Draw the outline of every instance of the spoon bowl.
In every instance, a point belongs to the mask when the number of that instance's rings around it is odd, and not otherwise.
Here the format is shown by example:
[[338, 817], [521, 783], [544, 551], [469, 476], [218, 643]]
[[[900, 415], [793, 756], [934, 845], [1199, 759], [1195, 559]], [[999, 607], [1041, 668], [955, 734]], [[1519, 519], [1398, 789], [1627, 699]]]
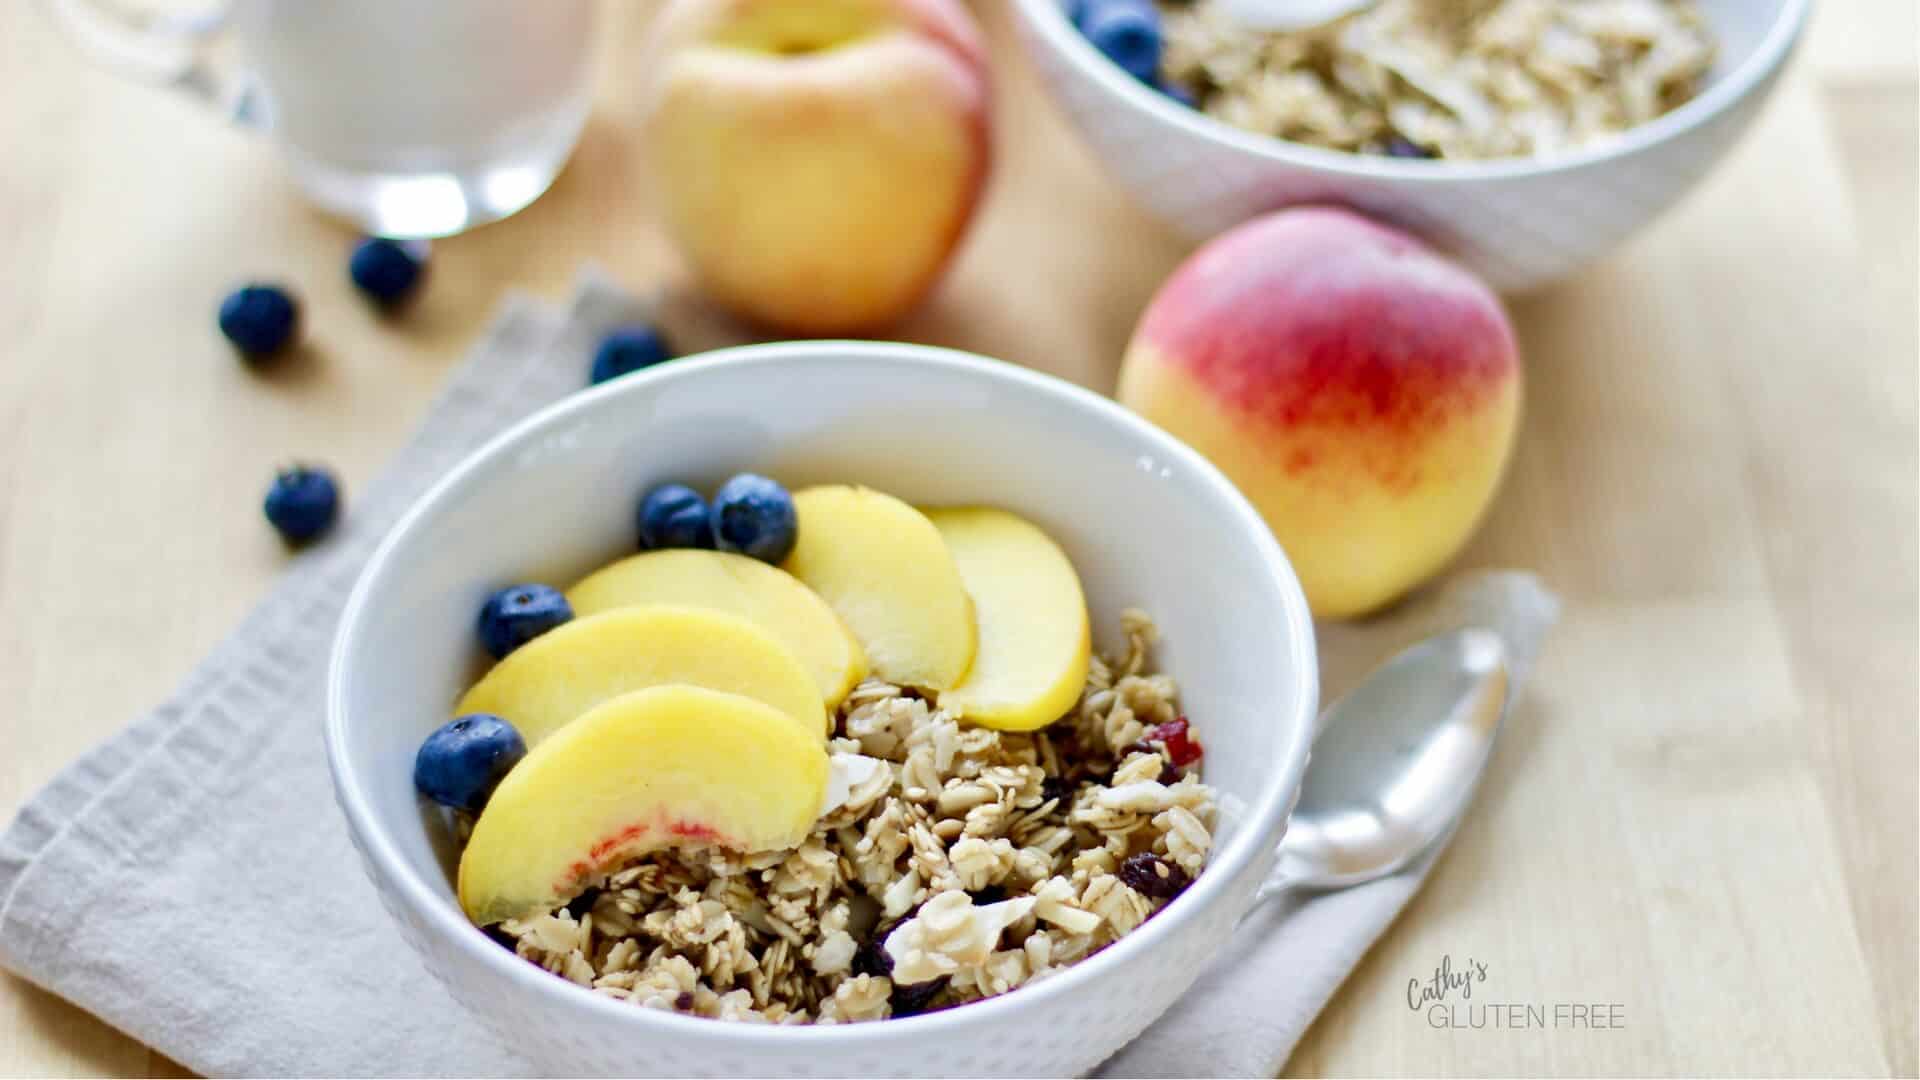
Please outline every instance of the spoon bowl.
[[1506, 713], [1510, 690], [1507, 649], [1499, 635], [1484, 629], [1462, 629], [1428, 639], [1393, 658], [1323, 713], [1303, 786], [1283, 841], [1276, 871], [1262, 895], [1293, 888], [1331, 889], [1360, 883], [1393, 873], [1433, 846], [1453, 827], [1476, 789]]

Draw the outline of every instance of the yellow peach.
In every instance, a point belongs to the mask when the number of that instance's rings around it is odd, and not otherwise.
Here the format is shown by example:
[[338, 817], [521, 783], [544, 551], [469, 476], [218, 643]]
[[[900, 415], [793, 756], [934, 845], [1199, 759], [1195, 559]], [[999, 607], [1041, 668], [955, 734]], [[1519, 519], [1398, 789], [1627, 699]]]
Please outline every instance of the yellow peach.
[[792, 333], [821, 335], [874, 329], [897, 318], [931, 288], [966, 228], [988, 172], [990, 156], [990, 95], [983, 39], [970, 13], [956, 0], [676, 0], [659, 17], [649, 54], [639, 63], [646, 81], [642, 131], [666, 226], [709, 293], [751, 320]]
[[710, 844], [745, 852], [783, 849], [801, 843], [814, 823], [827, 792], [828, 758], [819, 741], [801, 733], [782, 712], [747, 697], [682, 684], [643, 689], [608, 700], [534, 747], [497, 787], [477, 820], [458, 867], [458, 896], [471, 921], [481, 926], [550, 910], [569, 899], [597, 875], [634, 856], [664, 847]]
[[523, 645], [489, 670], [456, 704], [456, 714], [491, 713], [512, 722], [531, 749], [604, 700], [635, 690], [662, 684], [689, 684], [748, 696], [774, 707], [819, 743], [826, 739], [827, 716], [814, 678], [780, 642], [750, 620], [716, 610], [660, 604], [615, 609], [574, 619]]
[[815, 679], [827, 709], [833, 710], [866, 674], [866, 658], [858, 642], [824, 600], [788, 573], [752, 558], [732, 553], [692, 549], [646, 551], [603, 567], [566, 590], [567, 599], [578, 617], [618, 608], [662, 603], [719, 610], [747, 618], [772, 635], [798, 658]]
[[971, 669], [962, 683], [938, 695], [939, 706], [968, 722], [1002, 730], [1029, 731], [1051, 724], [1075, 704], [1084, 686], [1090, 653], [1089, 621], [1081, 584], [1069, 559], [1043, 530], [1011, 513], [993, 508], [969, 507], [925, 510], [950, 550], [974, 604], [978, 626], [978, 644]]
[[859, 640], [876, 675], [899, 685], [944, 690], [959, 685], [972, 665], [977, 644], [974, 609], [959, 570], [939, 531], [923, 514], [894, 497], [861, 486], [825, 485], [794, 492], [799, 536], [784, 568], [824, 598]]

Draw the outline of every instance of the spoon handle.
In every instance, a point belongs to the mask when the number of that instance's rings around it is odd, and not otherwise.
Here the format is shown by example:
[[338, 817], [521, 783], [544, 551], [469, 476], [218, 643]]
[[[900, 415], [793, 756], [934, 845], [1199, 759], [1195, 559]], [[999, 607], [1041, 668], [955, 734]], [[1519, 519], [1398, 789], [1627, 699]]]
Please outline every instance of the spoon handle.
[[1303, 865], [1298, 856], [1292, 857], [1284, 841], [1281, 846], [1278, 861], [1269, 875], [1256, 889], [1247, 914], [1242, 916], [1242, 921], [1255, 910], [1279, 896], [1306, 886], [1315, 877], [1315, 870], [1309, 865]]

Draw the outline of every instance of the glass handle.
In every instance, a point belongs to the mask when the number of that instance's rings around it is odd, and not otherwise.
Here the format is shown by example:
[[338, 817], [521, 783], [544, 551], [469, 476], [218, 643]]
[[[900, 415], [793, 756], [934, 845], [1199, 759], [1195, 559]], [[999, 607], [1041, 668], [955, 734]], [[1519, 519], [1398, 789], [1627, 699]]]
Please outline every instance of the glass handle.
[[174, 89], [211, 107], [231, 121], [246, 127], [260, 125], [256, 95], [249, 82], [213, 59], [212, 46], [225, 29], [230, 5], [221, 2], [198, 11], [175, 13], [138, 12], [107, 0], [43, 0], [43, 4], [58, 24], [89, 58], [110, 70], [147, 84]]

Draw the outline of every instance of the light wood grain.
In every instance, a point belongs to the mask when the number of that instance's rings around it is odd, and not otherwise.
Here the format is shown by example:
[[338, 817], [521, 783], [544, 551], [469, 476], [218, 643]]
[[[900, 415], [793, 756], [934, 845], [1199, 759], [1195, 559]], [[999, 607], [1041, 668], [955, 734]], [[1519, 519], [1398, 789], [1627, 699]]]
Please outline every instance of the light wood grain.
[[[1566, 595], [1569, 607], [1473, 815], [1428, 886], [1345, 986], [1287, 1066], [1293, 1074], [1910, 1074], [1915, 1072], [1915, 616], [1916, 116], [1911, 3], [1829, 0], [1796, 69], [1758, 129], [1701, 191], [1614, 257], [1567, 285], [1513, 304], [1529, 364], [1528, 416], [1513, 477], [1466, 563], [1536, 567]], [[0, 533], [0, 812], [8, 812], [76, 754], [154, 701], [261, 596], [286, 558], [257, 518], [257, 493], [273, 462], [304, 455], [335, 463], [352, 491], [365, 487], [508, 288], [559, 297], [582, 260], [598, 260], [635, 287], [668, 286], [692, 345], [732, 330], [693, 300], [672, 252], [648, 223], [623, 65], [643, 29], [638, 8], [611, 5], [602, 104], [575, 161], [550, 195], [518, 218], [439, 245], [423, 303], [392, 324], [369, 315], [343, 280], [348, 231], [302, 208], [264, 147], [170, 100], [79, 65], [31, 4], [0, 5]], [[1136, 312], [1185, 249], [1113, 191], [1041, 95], [1009, 39], [1001, 0], [981, 0], [1001, 71], [998, 168], [985, 212], [947, 283], [901, 336], [975, 348], [1107, 389]], [[176, 1074], [177, 1067], [50, 995], [0, 977], [0, 1074]], [[1626, 1031], [1435, 1031], [1404, 1004], [1404, 987], [1446, 954], [1490, 964], [1486, 1001], [1619, 1001]], [[213, 330], [212, 309], [229, 284], [255, 274], [296, 282], [310, 310], [309, 349], [291, 369], [263, 379], [235, 365]]]

